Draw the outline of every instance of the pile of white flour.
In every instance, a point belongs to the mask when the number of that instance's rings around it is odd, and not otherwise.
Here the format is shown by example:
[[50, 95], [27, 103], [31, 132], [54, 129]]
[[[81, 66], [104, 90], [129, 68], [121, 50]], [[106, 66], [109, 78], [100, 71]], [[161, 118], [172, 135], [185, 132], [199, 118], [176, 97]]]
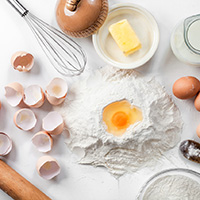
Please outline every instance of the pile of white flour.
[[150, 186], [147, 190], [144, 195], [143, 200], [199, 200], [200, 198], [200, 184], [192, 179], [185, 176], [177, 175], [170, 175], [158, 179], [152, 184]]
[[[155, 80], [147, 81], [133, 71], [116, 69], [109, 66], [97, 71], [91, 76], [81, 81], [74, 83], [70, 89], [64, 104], [56, 108], [64, 118], [67, 130], [69, 131], [70, 135], [66, 142], [71, 150], [79, 148], [84, 150], [84, 155], [80, 161], [81, 164], [91, 164], [97, 166], [105, 166], [111, 173], [119, 176], [127, 172], [131, 172], [137, 170], [142, 166], [148, 165], [154, 161], [166, 151], [174, 147], [180, 141], [180, 134], [182, 127], [182, 122], [179, 111], [163, 88]], [[143, 121], [137, 124], [134, 124], [129, 127], [123, 136], [118, 137], [106, 132], [106, 126], [102, 120], [102, 112], [104, 107], [113, 102], [122, 100], [127, 99], [131, 104], [140, 108], [143, 114]]]

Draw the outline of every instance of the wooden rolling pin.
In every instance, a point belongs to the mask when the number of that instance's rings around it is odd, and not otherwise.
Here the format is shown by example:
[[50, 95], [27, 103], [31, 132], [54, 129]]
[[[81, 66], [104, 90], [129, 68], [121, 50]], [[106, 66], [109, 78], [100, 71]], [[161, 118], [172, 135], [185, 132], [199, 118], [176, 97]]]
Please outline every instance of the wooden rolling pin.
[[14, 170], [4, 162], [1, 159], [0, 162], [0, 189], [1, 189], [14, 199], [17, 200], [52, 200], [42, 192]]

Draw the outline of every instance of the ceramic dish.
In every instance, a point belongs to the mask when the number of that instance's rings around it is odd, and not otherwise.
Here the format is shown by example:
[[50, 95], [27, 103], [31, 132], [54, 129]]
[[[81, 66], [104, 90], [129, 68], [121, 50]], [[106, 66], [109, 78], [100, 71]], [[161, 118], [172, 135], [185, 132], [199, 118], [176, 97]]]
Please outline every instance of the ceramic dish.
[[[93, 34], [93, 43], [96, 51], [103, 60], [107, 63], [122, 69], [131, 69], [136, 68], [146, 63], [154, 54], [158, 46], [159, 40], [159, 30], [156, 22], [152, 15], [148, 11], [143, 8], [139, 6], [134, 4], [123, 3], [121, 4], [117, 4], [111, 7], [110, 12], [109, 10], [108, 16], [104, 24], [94, 36]], [[124, 19], [127, 19], [130, 24], [136, 33], [140, 40], [142, 45], [142, 48], [133, 54], [126, 57], [123, 53], [119, 48], [110, 34], [108, 29], [110, 25]]]
[[144, 184], [140, 190], [140, 191], [136, 199], [137, 200], [143, 200], [143, 198], [146, 192], [151, 185], [157, 180], [163, 177], [170, 175], [181, 175], [189, 178], [200, 183], [200, 173], [194, 171], [189, 169], [179, 168], [175, 168], [173, 169], [165, 170], [161, 172], [160, 172], [153, 176]]

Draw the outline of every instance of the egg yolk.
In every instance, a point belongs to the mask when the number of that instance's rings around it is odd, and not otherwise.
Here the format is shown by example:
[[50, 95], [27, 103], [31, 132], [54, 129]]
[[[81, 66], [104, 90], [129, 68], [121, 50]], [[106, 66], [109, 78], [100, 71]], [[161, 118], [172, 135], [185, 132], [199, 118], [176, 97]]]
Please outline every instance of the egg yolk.
[[126, 125], [128, 120], [128, 116], [126, 115], [127, 114], [121, 111], [118, 111], [120, 112], [116, 112], [113, 116], [112, 119], [112, 123], [117, 127], [122, 127]]
[[129, 126], [136, 123], [137, 122], [142, 121], [143, 118], [141, 110], [137, 107], [136, 106], [132, 106], [129, 101], [125, 100], [120, 101], [114, 102], [106, 106], [103, 110], [103, 122], [106, 124], [107, 128], [107, 132], [112, 134], [115, 136], [122, 136], [126, 131]]

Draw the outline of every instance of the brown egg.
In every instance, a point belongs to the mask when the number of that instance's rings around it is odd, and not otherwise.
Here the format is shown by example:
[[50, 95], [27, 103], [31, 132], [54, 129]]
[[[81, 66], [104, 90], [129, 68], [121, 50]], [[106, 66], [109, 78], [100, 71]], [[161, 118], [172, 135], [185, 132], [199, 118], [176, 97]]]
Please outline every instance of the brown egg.
[[177, 98], [182, 99], [188, 99], [193, 97], [199, 92], [200, 88], [200, 81], [196, 78], [191, 76], [187, 76], [179, 79], [174, 83], [173, 88], [173, 93]]
[[196, 132], [198, 137], [200, 138], [200, 123], [197, 127]]
[[199, 92], [196, 98], [195, 97], [194, 105], [196, 109], [196, 110], [200, 112], [200, 94]]

